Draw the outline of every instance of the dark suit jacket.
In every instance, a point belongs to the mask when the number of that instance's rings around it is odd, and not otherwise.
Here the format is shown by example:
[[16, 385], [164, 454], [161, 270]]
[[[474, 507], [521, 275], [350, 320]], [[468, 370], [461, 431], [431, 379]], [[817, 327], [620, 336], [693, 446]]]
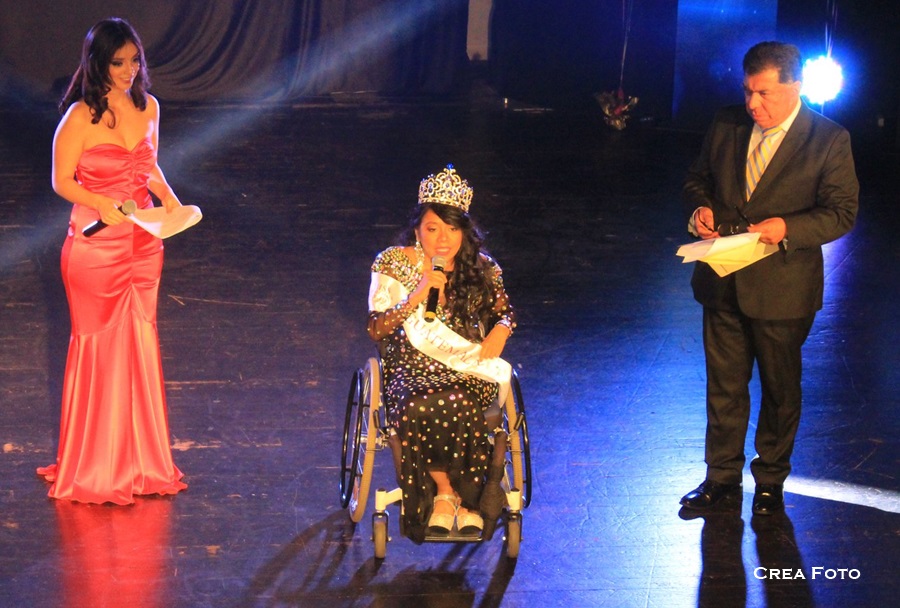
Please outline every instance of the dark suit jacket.
[[739, 219], [737, 207], [754, 223], [773, 217], [783, 217], [787, 226], [787, 240], [780, 251], [726, 277], [720, 277], [705, 263], [697, 262], [692, 280], [695, 299], [706, 307], [732, 309], [735, 293], [740, 311], [752, 318], [773, 320], [809, 317], [822, 307], [824, 277], [821, 245], [841, 237], [853, 227], [857, 211], [859, 187], [852, 155], [849, 134], [845, 129], [809, 108], [804, 104], [765, 171], [749, 201], [744, 201], [746, 157], [753, 124], [743, 105], [728, 107], [719, 111], [706, 135], [700, 154], [689, 170], [683, 189], [684, 208], [687, 218], [700, 206], [712, 207], [716, 223]]

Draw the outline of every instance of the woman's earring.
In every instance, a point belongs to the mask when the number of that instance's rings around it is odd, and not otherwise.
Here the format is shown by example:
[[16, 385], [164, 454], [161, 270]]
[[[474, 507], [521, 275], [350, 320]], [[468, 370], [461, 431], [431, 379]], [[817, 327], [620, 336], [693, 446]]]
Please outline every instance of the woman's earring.
[[415, 250], [417, 263], [417, 267], [420, 273], [422, 272], [424, 265], [424, 251], [417, 237], [415, 245]]

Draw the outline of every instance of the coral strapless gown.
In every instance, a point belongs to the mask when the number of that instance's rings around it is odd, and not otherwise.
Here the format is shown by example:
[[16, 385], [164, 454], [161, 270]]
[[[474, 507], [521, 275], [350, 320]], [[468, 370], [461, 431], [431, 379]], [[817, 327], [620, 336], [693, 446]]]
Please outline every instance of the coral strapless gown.
[[[49, 497], [83, 502], [133, 504], [135, 495], [173, 494], [187, 487], [172, 460], [156, 321], [158, 287], [163, 263], [163, 242], [129, 222], [107, 227], [91, 237], [82, 236], [82, 228], [99, 218], [97, 211], [74, 204], [61, 257], [61, 270], [69, 304], [72, 327], [64, 379], [59, 446], [56, 463], [36, 471], [52, 484]], [[140, 208], [153, 206], [148, 190], [149, 176], [156, 163], [156, 152], [148, 138], [131, 150], [112, 144], [97, 145], [83, 152], [75, 175], [86, 189], [120, 200], [134, 199]]]

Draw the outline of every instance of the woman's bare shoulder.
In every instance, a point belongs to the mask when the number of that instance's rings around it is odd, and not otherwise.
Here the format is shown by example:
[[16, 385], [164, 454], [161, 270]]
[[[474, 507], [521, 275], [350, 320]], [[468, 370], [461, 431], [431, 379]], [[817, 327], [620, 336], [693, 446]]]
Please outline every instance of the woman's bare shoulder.
[[152, 95], [148, 93], [146, 96], [147, 100], [147, 110], [158, 116], [160, 112], [160, 104], [158, 100]]
[[69, 123], [74, 126], [85, 126], [90, 125], [93, 117], [90, 106], [83, 101], [79, 100], [72, 103], [63, 115], [62, 122]]
[[92, 126], [92, 116], [90, 107], [82, 101], [76, 101], [66, 110], [57, 127], [55, 137], [56, 142], [64, 141], [69, 142], [84, 141], [87, 133]]

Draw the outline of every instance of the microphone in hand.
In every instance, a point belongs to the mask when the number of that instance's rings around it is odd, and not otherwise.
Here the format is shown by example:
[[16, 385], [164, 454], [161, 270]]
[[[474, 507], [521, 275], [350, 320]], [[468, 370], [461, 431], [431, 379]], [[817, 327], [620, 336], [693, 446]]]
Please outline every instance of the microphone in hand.
[[[428, 294], [424, 316], [425, 321], [430, 322], [434, 321], [436, 317], [436, 312], [439, 296], [439, 289], [436, 287], [431, 287]], [[442, 256], [434, 256], [432, 260], [433, 271], [443, 271], [447, 260]]]
[[[83, 236], [89, 237], [108, 226], [103, 221], [98, 219], [85, 227], [82, 231]], [[136, 210], [136, 203], [133, 199], [129, 199], [123, 202], [122, 206], [118, 208], [120, 212], [127, 216], [133, 214]]]

